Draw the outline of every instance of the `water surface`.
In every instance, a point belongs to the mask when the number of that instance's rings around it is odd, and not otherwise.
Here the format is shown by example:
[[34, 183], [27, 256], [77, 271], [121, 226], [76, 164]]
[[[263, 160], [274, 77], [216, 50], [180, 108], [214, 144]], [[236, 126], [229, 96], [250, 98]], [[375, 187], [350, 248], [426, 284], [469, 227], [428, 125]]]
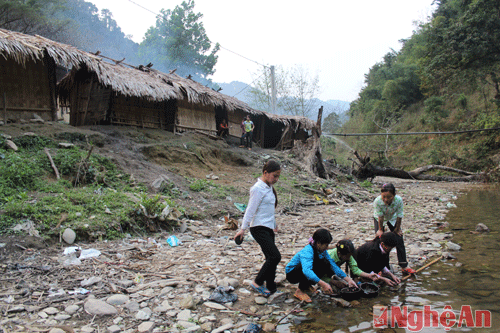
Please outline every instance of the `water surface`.
[[[443, 232], [453, 232], [454, 236], [452, 241], [462, 246], [460, 251], [451, 253], [458, 259], [438, 262], [419, 274], [418, 278], [402, 284], [398, 289], [383, 288], [376, 299], [361, 299], [358, 306], [346, 309], [337, 307], [326, 299], [316, 300], [311, 308], [306, 308], [307, 317], [311, 319], [291, 327], [293, 332], [336, 332], [381, 332], [373, 327], [373, 305], [378, 304], [389, 306], [408, 306], [408, 311], [421, 310], [427, 305], [441, 314], [445, 306], [449, 306], [458, 317], [463, 306], [470, 306], [472, 311], [481, 310], [491, 311], [492, 328], [470, 328], [453, 326], [448, 332], [500, 332], [500, 326], [500, 247], [499, 231], [500, 227], [500, 193], [496, 187], [480, 187], [461, 194], [456, 202], [457, 208], [451, 209], [446, 218], [450, 227]], [[489, 227], [492, 232], [480, 234], [472, 233], [478, 223], [483, 223]], [[440, 324], [439, 328], [423, 328], [420, 332], [445, 332], [444, 328]], [[410, 332], [409, 328], [389, 328], [382, 332]]]

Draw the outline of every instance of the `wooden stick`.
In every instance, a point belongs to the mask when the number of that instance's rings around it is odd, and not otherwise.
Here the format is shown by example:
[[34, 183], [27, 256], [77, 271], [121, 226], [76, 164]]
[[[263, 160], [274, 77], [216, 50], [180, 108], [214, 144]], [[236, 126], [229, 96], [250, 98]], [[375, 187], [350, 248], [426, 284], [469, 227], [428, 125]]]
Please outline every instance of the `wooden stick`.
[[60, 176], [57, 168], [52, 158], [48, 149], [49, 148], [44, 148], [45, 153], [48, 157], [51, 165], [56, 175], [56, 178], [59, 179], [60, 179]]
[[[416, 270], [415, 274], [430, 266], [444, 258], [444, 256], [441, 256], [431, 262], [423, 266]], [[411, 275], [409, 275], [402, 278], [401, 281], [403, 281], [407, 279], [413, 275], [415, 275], [413, 274]]]
[[300, 301], [297, 305], [286, 313], [282, 318], [278, 320], [276, 324], [275, 324], [276, 326], [289, 315], [295, 310], [303, 305], [305, 301]]

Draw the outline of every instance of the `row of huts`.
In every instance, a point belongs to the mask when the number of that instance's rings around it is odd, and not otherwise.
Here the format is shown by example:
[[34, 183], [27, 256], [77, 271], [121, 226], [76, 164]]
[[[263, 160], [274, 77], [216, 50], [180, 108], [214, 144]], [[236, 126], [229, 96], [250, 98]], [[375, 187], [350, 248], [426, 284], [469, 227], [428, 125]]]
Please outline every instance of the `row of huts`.
[[56, 42], [40, 36], [33, 36], [7, 30], [0, 29], [0, 117], [6, 122], [32, 118], [34, 112], [46, 120], [58, 120], [57, 112], [60, 103], [70, 107], [70, 125], [75, 126], [102, 124], [126, 125], [147, 128], [156, 128], [174, 132], [183, 131], [197, 131], [214, 134], [223, 118], [230, 125], [229, 134], [235, 137], [241, 137], [240, 123], [249, 114], [255, 125], [254, 139], [262, 148], [291, 149], [295, 140], [306, 141], [316, 124], [306, 117], [280, 116], [253, 109], [243, 102], [209, 88], [189, 78], [184, 78], [174, 73], [163, 73], [146, 66], [135, 67]]

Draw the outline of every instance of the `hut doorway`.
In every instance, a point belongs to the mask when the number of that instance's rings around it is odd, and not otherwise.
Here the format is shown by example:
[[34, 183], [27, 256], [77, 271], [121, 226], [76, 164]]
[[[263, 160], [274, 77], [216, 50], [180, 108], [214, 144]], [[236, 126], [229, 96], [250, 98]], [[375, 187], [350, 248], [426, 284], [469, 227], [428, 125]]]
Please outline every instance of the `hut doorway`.
[[216, 125], [217, 133], [220, 134], [221, 124], [224, 122], [228, 127], [228, 115], [226, 110], [222, 108], [217, 106], [216, 108], [215, 106], [215, 123]]

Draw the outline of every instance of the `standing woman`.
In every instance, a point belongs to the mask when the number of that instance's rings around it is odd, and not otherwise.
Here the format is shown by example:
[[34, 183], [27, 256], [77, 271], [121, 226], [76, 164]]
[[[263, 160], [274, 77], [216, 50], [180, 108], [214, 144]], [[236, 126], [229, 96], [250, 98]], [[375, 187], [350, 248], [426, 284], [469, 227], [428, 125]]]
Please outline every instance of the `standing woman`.
[[277, 194], [273, 186], [278, 180], [280, 176], [281, 168], [277, 161], [269, 160], [263, 165], [262, 174], [251, 188], [249, 201], [242, 222], [241, 228], [234, 237], [236, 239], [244, 236], [245, 231], [249, 228], [252, 236], [260, 246], [265, 256], [265, 261], [257, 276], [251, 285], [253, 289], [264, 296], [268, 296], [277, 290], [275, 281], [276, 270], [277, 266], [281, 259], [281, 255], [275, 243], [275, 233], [278, 230], [275, 218], [275, 207], [278, 205]]
[[403, 238], [403, 233], [401, 227], [402, 218], [404, 217], [403, 208], [404, 204], [402, 198], [398, 195], [396, 195], [396, 190], [394, 185], [390, 183], [385, 183], [381, 188], [381, 194], [373, 201], [374, 211], [373, 215], [374, 229], [377, 237], [381, 237], [385, 230], [384, 225], [385, 221], [390, 231], [396, 235], [397, 242], [396, 247], [397, 251], [398, 263], [402, 270], [402, 273], [407, 275], [416, 273], [416, 271], [408, 266], [406, 255], [406, 251]]

